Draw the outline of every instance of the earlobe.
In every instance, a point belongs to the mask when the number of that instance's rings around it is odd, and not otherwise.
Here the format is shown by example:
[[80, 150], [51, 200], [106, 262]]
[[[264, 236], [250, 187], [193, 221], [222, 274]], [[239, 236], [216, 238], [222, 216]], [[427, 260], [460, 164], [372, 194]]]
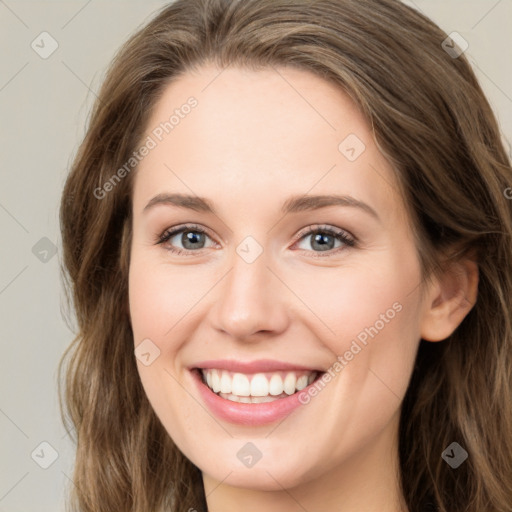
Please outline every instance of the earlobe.
[[448, 270], [440, 277], [435, 280], [425, 301], [425, 307], [421, 327], [421, 336], [424, 340], [434, 342], [444, 340], [452, 334], [470, 311], [476, 302], [478, 290], [478, 263], [472, 259], [466, 259], [452, 264]]

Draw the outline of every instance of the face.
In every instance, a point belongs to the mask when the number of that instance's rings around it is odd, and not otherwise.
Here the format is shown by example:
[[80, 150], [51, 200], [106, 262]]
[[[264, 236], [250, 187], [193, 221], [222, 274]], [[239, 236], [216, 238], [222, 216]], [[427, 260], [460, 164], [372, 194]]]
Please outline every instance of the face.
[[209, 478], [239, 487], [270, 490], [296, 486], [336, 471], [371, 453], [386, 467], [396, 441], [400, 404], [406, 392], [421, 334], [420, 266], [411, 228], [390, 164], [378, 150], [366, 121], [342, 90], [305, 70], [289, 69], [249, 71], [238, 68], [219, 69], [205, 65], [170, 84], [154, 109], [144, 138], [149, 149], [136, 170], [133, 192], [133, 231], [129, 279], [129, 304], [139, 372], [143, 387], [158, 417], [179, 448]]

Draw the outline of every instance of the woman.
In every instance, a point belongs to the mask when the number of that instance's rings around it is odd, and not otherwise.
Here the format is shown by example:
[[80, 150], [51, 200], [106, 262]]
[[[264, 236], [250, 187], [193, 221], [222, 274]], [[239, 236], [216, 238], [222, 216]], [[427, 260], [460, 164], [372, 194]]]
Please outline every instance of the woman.
[[271, 0], [179, 0], [169, 5], [129, 40], [112, 63], [63, 192], [61, 212], [65, 272], [72, 289], [80, 331], [66, 354], [65, 408], [78, 436], [72, 505], [79, 511], [238, 510], [492, 511], [512, 511], [512, 371], [512, 208], [506, 192], [512, 184], [512, 173], [495, 118], [464, 55], [453, 41], [428, 19], [396, 0]]

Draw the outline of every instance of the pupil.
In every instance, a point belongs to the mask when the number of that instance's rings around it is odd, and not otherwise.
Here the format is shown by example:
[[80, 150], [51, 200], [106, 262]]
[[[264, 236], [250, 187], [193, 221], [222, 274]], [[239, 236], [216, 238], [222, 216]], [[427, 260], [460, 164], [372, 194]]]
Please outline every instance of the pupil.
[[185, 248], [188, 248], [186, 244], [192, 243], [192, 248], [194, 248], [194, 244], [195, 244], [199, 241], [204, 241], [201, 239], [205, 237], [203, 233], [189, 232], [185, 232], [187, 233], [183, 233], [183, 237], [182, 242]]
[[[332, 246], [331, 248], [332, 243], [328, 243], [333, 241], [333, 237], [331, 235], [317, 234], [314, 238], [314, 243], [320, 243], [319, 247], [321, 251], [332, 249]], [[327, 242], [324, 240], [328, 240]]]

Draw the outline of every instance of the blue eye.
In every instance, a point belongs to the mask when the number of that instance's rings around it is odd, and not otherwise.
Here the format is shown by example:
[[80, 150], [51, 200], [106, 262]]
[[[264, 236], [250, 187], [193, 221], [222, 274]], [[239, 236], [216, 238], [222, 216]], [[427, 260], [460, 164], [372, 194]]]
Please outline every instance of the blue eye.
[[[189, 225], [176, 228], [176, 229], [165, 231], [159, 238], [157, 243], [162, 244], [167, 244], [166, 248], [172, 252], [179, 254], [185, 254], [188, 252], [193, 252], [204, 248], [205, 237], [209, 238], [205, 230], [199, 226], [193, 225]], [[183, 244], [183, 248], [177, 248], [172, 244], [167, 242], [171, 242], [173, 238], [181, 234], [179, 241]]]
[[[329, 256], [347, 247], [351, 247], [355, 246], [355, 240], [344, 231], [328, 227], [318, 227], [314, 229], [308, 229], [305, 233], [301, 233], [299, 237], [299, 241], [305, 240], [309, 237], [313, 237], [307, 245], [318, 248], [318, 251], [314, 250], [313, 252], [323, 252], [327, 253], [326, 256]], [[314, 257], [322, 257], [325, 255], [319, 254], [315, 254]], [[340, 242], [340, 246], [335, 247], [336, 242]], [[301, 249], [305, 251], [309, 249]]]
[[[197, 225], [187, 225], [164, 231], [157, 239], [157, 244], [165, 245], [166, 249], [176, 254], [189, 255], [202, 249], [206, 248], [205, 243], [207, 238], [211, 239], [204, 228]], [[298, 241], [304, 240], [314, 235], [309, 244], [314, 250], [315, 246], [318, 250], [309, 251], [308, 249], [300, 248], [313, 253], [326, 253], [325, 256], [330, 256], [335, 253], [348, 247], [353, 247], [356, 243], [355, 239], [349, 235], [345, 231], [327, 226], [318, 226], [311, 228], [297, 236]], [[311, 254], [315, 257], [323, 257], [323, 254]], [[176, 247], [175, 243], [180, 243], [182, 247]], [[341, 243], [336, 248], [336, 242]], [[173, 238], [177, 238], [177, 240], [173, 242]]]

